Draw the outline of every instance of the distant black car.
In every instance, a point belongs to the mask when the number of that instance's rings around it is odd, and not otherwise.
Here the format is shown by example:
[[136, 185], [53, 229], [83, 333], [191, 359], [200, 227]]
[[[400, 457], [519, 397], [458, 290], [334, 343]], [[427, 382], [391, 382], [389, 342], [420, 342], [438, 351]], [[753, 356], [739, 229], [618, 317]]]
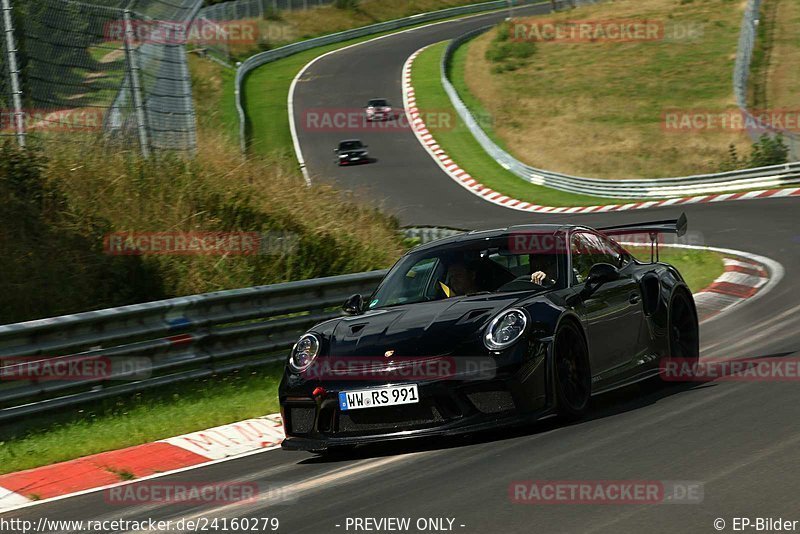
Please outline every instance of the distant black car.
[[368, 121], [383, 121], [393, 119], [393, 110], [388, 100], [383, 98], [377, 98], [375, 99], [371, 99], [366, 107], [366, 115]]
[[339, 166], [352, 164], [365, 163], [369, 161], [367, 146], [357, 139], [352, 139], [350, 140], [344, 140], [339, 143], [338, 148], [334, 150], [337, 156], [337, 162]]
[[415, 248], [398, 261], [367, 300], [356, 294], [344, 304], [348, 316], [329, 320], [310, 329], [293, 347], [278, 391], [286, 434], [283, 448], [317, 451], [374, 441], [462, 433], [535, 420], [553, 414], [579, 418], [586, 410], [591, 396], [658, 375], [660, 359], [671, 356], [693, 360], [699, 357], [698, 319], [691, 291], [675, 268], [652, 257], [649, 263], [637, 260], [609, 235], [642, 233], [652, 239], [662, 232], [685, 233], [686, 219], [607, 228], [598, 231], [582, 226], [532, 225], [458, 235]]

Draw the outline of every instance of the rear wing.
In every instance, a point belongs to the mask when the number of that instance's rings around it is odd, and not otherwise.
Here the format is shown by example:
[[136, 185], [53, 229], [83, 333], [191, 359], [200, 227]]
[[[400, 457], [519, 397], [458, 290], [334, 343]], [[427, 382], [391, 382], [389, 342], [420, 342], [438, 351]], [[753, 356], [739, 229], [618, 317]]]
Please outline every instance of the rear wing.
[[684, 212], [678, 219], [629, 224], [598, 228], [597, 230], [609, 236], [642, 233], [655, 234], [668, 233], [675, 234], [679, 237], [685, 235], [687, 228], [687, 218]]
[[688, 224], [686, 215], [683, 212], [677, 219], [638, 223], [605, 227], [596, 229], [600, 232], [608, 236], [614, 236], [645, 233], [649, 235], [651, 243], [651, 262], [655, 261], [659, 261], [659, 254], [658, 235], [666, 233], [675, 234], [680, 237], [686, 234]]

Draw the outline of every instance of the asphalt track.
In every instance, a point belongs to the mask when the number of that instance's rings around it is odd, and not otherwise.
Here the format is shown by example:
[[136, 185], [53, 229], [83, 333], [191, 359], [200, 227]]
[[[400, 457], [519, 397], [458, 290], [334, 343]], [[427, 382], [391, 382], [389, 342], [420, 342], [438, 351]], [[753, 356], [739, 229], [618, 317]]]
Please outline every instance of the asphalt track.
[[[524, 532], [716, 532], [712, 521], [722, 517], [731, 531], [733, 517], [768, 517], [800, 520], [800, 409], [797, 383], [711, 383], [672, 386], [657, 390], [635, 386], [598, 398], [588, 419], [572, 425], [545, 422], [526, 428], [457, 440], [373, 446], [341, 460], [323, 461], [305, 453], [276, 451], [259, 454], [160, 479], [184, 482], [243, 481], [287, 485], [298, 497], [292, 505], [266, 501], [248, 504], [200, 506], [113, 505], [106, 502], [102, 492], [65, 499], [4, 514], [0, 518], [51, 519], [163, 519], [233, 517], [278, 517], [282, 534], [346, 532], [346, 517], [454, 517], [454, 531], [467, 533]], [[703, 357], [799, 356], [800, 307], [795, 279], [800, 275], [800, 237], [797, 199], [758, 200], [608, 214], [575, 216], [526, 214], [495, 206], [468, 193], [440, 171], [409, 130], [363, 135], [377, 161], [367, 166], [337, 169], [331, 152], [342, 133], [310, 131], [299, 127], [298, 133], [313, 180], [327, 179], [398, 215], [403, 223], [482, 228], [534, 221], [574, 221], [594, 225], [676, 216], [683, 210], [704, 244], [750, 251], [780, 261], [786, 270], [784, 279], [769, 293], [701, 326]], [[384, 96], [400, 104], [400, 75], [405, 58], [423, 45], [450, 38], [499, 16], [493, 15], [419, 29], [330, 55], [314, 64], [298, 83], [295, 99], [295, 116], [310, 108], [359, 108], [371, 97]], [[696, 505], [517, 505], [509, 503], [508, 484], [517, 480], [690, 480], [704, 483], [704, 502]]]

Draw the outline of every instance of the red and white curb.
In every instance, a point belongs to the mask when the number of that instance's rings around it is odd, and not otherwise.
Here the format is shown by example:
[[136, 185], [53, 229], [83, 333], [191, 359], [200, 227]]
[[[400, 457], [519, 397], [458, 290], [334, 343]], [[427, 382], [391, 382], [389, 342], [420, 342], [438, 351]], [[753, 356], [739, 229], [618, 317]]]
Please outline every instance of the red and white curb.
[[[107, 452], [56, 464], [0, 476], [0, 512], [38, 504], [47, 500], [59, 499], [134, 483], [265, 451], [277, 449], [284, 438], [280, 414], [273, 414], [120, 450]], [[764, 295], [782, 279], [784, 271], [780, 264], [771, 259], [735, 250], [689, 245], [667, 245], [673, 247], [714, 251], [724, 255], [725, 272], [710, 285], [694, 295], [700, 321], [705, 322], [718, 317], [739, 305]]]
[[747, 252], [732, 249], [684, 244], [671, 244], [662, 246], [715, 252], [723, 255], [724, 272], [708, 286], [693, 295], [701, 323], [721, 317], [740, 305], [754, 301], [770, 292], [783, 279], [785, 271], [780, 263], [770, 258]]
[[403, 68], [402, 85], [404, 106], [409, 123], [418, 140], [444, 172], [460, 185], [472, 193], [492, 203], [515, 210], [538, 213], [565, 213], [572, 214], [612, 212], [701, 203], [713, 203], [727, 201], [791, 197], [800, 197], [800, 188], [772, 189], [733, 193], [702, 195], [654, 201], [645, 201], [621, 204], [568, 207], [555, 207], [538, 205], [506, 196], [485, 186], [459, 166], [440, 146], [426, 125], [417, 105], [416, 94], [412, 82], [412, 65], [417, 56], [430, 45], [414, 52], [407, 60]]
[[694, 295], [696, 305], [702, 318], [708, 319], [722, 313], [756, 295], [769, 282], [769, 274], [763, 264], [751, 260], [743, 259], [724, 258], [725, 270], [724, 274], [718, 278], [709, 286]]
[[232, 458], [278, 448], [284, 437], [280, 414], [252, 419], [120, 450], [107, 452], [56, 464], [0, 476], [0, 512], [27, 506], [41, 502], [113, 487], [167, 475]]

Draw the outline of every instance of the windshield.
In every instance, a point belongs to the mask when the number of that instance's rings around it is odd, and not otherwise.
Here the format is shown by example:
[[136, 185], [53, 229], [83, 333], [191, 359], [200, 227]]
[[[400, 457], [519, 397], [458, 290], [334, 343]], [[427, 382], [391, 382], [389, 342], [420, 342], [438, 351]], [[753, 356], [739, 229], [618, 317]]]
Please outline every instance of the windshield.
[[351, 150], [363, 148], [362, 142], [358, 141], [344, 141], [340, 143], [339, 148], [341, 150]]
[[374, 99], [369, 101], [369, 106], [372, 107], [386, 107], [389, 105], [387, 100], [383, 99]]
[[429, 250], [407, 256], [395, 265], [374, 294], [368, 305], [370, 309], [381, 307], [438, 300], [482, 293], [497, 293], [517, 291], [542, 291], [562, 286], [564, 254], [539, 251], [515, 251], [509, 244], [508, 237], [489, 241], [479, 241], [460, 246]]

